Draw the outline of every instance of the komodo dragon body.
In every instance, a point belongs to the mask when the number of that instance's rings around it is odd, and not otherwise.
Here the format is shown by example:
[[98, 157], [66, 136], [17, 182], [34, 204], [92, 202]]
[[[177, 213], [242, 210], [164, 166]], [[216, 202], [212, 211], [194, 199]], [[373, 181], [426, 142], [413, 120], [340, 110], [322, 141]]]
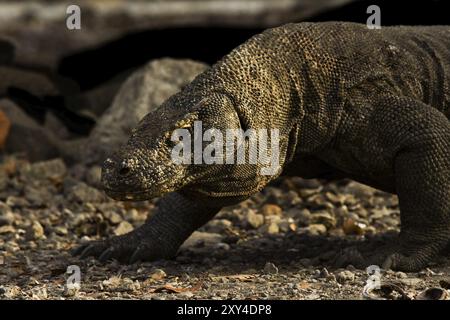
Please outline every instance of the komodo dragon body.
[[[237, 48], [142, 120], [126, 144], [104, 163], [102, 177], [106, 192], [117, 200], [139, 200], [162, 196], [157, 212], [141, 227], [126, 235], [82, 245], [75, 253], [85, 256], [95, 256], [102, 260], [113, 258], [129, 262], [173, 257], [184, 240], [195, 230], [212, 218], [222, 207], [240, 202], [259, 191], [280, 175], [293, 175], [308, 178], [350, 178], [399, 196], [402, 228], [398, 241], [374, 254], [368, 261], [399, 270], [417, 270], [422, 268], [450, 243], [450, 27], [385, 27], [380, 30], [371, 30], [362, 24], [329, 22], [291, 24], [268, 30], [252, 38]], [[229, 128], [253, 129], [274, 128], [279, 130], [280, 169], [273, 175], [261, 175], [259, 164], [203, 164], [175, 165], [171, 159], [171, 133], [178, 128], [192, 129], [193, 121], [202, 121], [203, 129], [213, 128], [224, 131]]]

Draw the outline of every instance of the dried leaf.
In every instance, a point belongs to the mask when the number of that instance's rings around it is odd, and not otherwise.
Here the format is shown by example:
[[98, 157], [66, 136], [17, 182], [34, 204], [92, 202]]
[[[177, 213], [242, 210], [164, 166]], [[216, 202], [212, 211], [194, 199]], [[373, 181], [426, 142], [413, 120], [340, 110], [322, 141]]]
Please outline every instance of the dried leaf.
[[363, 293], [363, 298], [370, 300], [410, 300], [412, 299], [404, 290], [399, 284], [392, 282], [383, 283], [379, 289], [369, 288], [365, 289]]
[[3, 149], [7, 139], [11, 125], [10, 121], [3, 111], [0, 110], [0, 149]]

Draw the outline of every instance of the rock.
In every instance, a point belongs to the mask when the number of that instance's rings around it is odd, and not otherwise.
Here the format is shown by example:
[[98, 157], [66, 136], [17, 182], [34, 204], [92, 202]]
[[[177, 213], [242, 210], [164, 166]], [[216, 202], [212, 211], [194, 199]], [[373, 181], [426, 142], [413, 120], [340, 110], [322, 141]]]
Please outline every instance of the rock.
[[[13, 253], [19, 252], [21, 249], [20, 245], [17, 242], [13, 241], [9, 241], [5, 243], [3, 247], [3, 250], [6, 250], [6, 252]], [[1, 230], [4, 227], [0, 227]], [[7, 226], [10, 227], [12, 226]], [[1, 235], [1, 231], [0, 233]], [[15, 233], [15, 230], [14, 231]]]
[[34, 288], [31, 290], [32, 294], [32, 299], [39, 300], [46, 300], [48, 297], [47, 289], [44, 287], [45, 288], [36, 287], [38, 288]]
[[0, 95], [4, 96], [10, 88], [18, 89], [22, 90], [35, 97], [54, 96], [58, 95], [60, 91], [53, 81], [44, 73], [24, 68], [17, 68], [13, 66], [0, 65], [0, 77], [3, 79], [0, 83]]
[[[253, 0], [250, 6], [247, 2], [214, 0], [200, 1], [194, 0], [172, 1], [99, 1], [86, 0], [76, 2], [82, 9], [82, 31], [68, 31], [66, 27], [66, 19], [70, 16], [65, 14], [70, 2], [37, 0], [32, 2], [14, 1], [3, 1], [1, 10], [0, 33], [9, 39], [13, 38], [16, 55], [15, 61], [23, 65], [39, 66], [44, 69], [55, 70], [62, 58], [77, 52], [83, 52], [106, 42], [122, 37], [126, 34], [137, 35], [144, 30], [170, 30], [175, 27], [182, 29], [193, 25], [206, 30], [212, 26], [224, 26], [242, 33], [241, 29], [251, 28], [262, 29], [294, 21], [301, 21], [321, 14], [355, 0], [321, 0], [309, 1], [297, 0], [279, 1]], [[156, 45], [165, 40], [174, 44], [184, 39], [180, 37], [166, 39], [162, 38], [150, 44]], [[204, 36], [196, 41], [197, 45], [208, 42], [209, 38]], [[162, 47], [149, 51], [157, 53], [167, 51]], [[105, 59], [102, 55], [88, 65], [96, 66], [95, 61]], [[140, 50], [142, 46], [134, 45], [131, 49]], [[73, 69], [81, 68], [76, 64], [69, 66]], [[151, 42], [154, 38], [150, 37], [143, 39]], [[184, 32], [185, 37], [191, 33]], [[174, 32], [168, 32], [169, 37]], [[159, 32], [151, 34], [157, 36]], [[194, 45], [191, 49], [196, 49]]]
[[0, 202], [0, 227], [4, 225], [11, 225], [14, 220], [14, 215], [12, 212], [10, 207], [5, 203], [1, 201]]
[[315, 236], [320, 235], [324, 235], [327, 233], [327, 229], [324, 225], [320, 224], [311, 224], [309, 226], [297, 229], [297, 232], [301, 234], [304, 233]]
[[344, 204], [345, 198], [345, 196], [341, 194], [335, 194], [331, 192], [326, 192], [325, 195], [326, 199], [330, 201], [331, 202], [336, 205], [340, 205]]
[[32, 164], [26, 169], [24, 173], [25, 177], [31, 180], [35, 179], [40, 180], [45, 180], [45, 179], [54, 181], [58, 182], [62, 182], [63, 179], [67, 172], [66, 166], [62, 159], [58, 158], [52, 160], [37, 162]]
[[381, 208], [373, 209], [370, 215], [370, 217], [372, 220], [375, 219], [380, 219], [387, 216], [390, 216], [391, 212], [388, 208], [384, 207]]
[[68, 191], [68, 196], [69, 200], [78, 202], [83, 203], [89, 202], [93, 203], [97, 202], [101, 202], [105, 199], [105, 195], [97, 189], [87, 185], [87, 184], [80, 182], [71, 187]]
[[300, 177], [291, 177], [290, 180], [295, 186], [296, 188], [301, 189], [317, 189], [322, 188], [322, 185], [320, 181], [315, 179], [304, 179]]
[[423, 279], [417, 278], [402, 278], [398, 280], [398, 281], [408, 286], [414, 287], [419, 285], [419, 284], [423, 282]]
[[38, 221], [34, 221], [29, 228], [27, 228], [25, 236], [25, 238], [27, 241], [34, 240], [38, 240], [45, 237], [44, 233], [44, 229], [42, 226]]
[[161, 269], [156, 269], [154, 270], [153, 270], [149, 277], [153, 280], [161, 280], [167, 276], [167, 275], [165, 271]]
[[278, 222], [278, 226], [281, 232], [286, 232], [295, 231], [297, 230], [297, 226], [292, 218], [288, 218], [286, 219], [282, 219], [282, 220]]
[[258, 230], [263, 233], [274, 234], [278, 234], [280, 230], [280, 229], [277, 223], [273, 222], [264, 225]]
[[250, 209], [246, 212], [245, 216], [245, 220], [246, 224], [252, 228], [256, 229], [260, 227], [264, 224], [264, 216], [261, 214], [257, 214], [254, 210]]
[[70, 133], [69, 129], [57, 116], [50, 112], [45, 113], [45, 120], [43, 126], [46, 129], [55, 136], [56, 136], [60, 139], [70, 139], [73, 137], [71, 131]]
[[147, 214], [144, 212], [140, 212], [134, 208], [132, 208], [125, 213], [125, 217], [127, 221], [136, 222], [144, 222], [147, 218]]
[[41, 207], [49, 204], [54, 196], [49, 189], [38, 186], [26, 185], [24, 189], [24, 196], [31, 206]]
[[16, 231], [16, 230], [13, 226], [9, 225], [2, 225], [4, 226], [0, 226], [0, 235], [2, 234], [15, 233]]
[[282, 215], [282, 210], [278, 205], [272, 204], [264, 204], [261, 209], [261, 213], [265, 216], [269, 216], [274, 215], [278, 216]]
[[101, 172], [102, 170], [100, 166], [94, 165], [87, 170], [85, 179], [88, 184], [95, 187], [100, 187], [101, 185]]
[[336, 279], [339, 283], [352, 282], [355, 280], [355, 274], [352, 272], [348, 270], [345, 270], [340, 272], [336, 275]]
[[2, 216], [0, 214], [0, 227], [5, 225], [9, 225], [12, 224], [13, 219], [9, 218], [10, 217]]
[[138, 281], [133, 281], [132, 279], [128, 278], [123, 278], [115, 276], [114, 276], [107, 279], [109, 280], [104, 280], [102, 283], [103, 288], [109, 291], [120, 292], [128, 292], [137, 290], [141, 287]]
[[302, 209], [292, 208], [287, 211], [286, 215], [296, 220], [299, 226], [306, 226], [310, 224], [311, 218], [311, 214], [309, 210], [307, 209]]
[[278, 270], [279, 271], [276, 265], [270, 262], [267, 262], [264, 267], [264, 273], [269, 274], [278, 274]]
[[125, 234], [130, 232], [134, 229], [132, 225], [129, 222], [125, 221], [121, 221], [114, 231], [114, 234], [117, 236]]
[[86, 161], [92, 163], [102, 163], [107, 156], [115, 149], [126, 141], [130, 135], [131, 131], [144, 116], [158, 107], [171, 96], [176, 93], [184, 86], [191, 82], [198, 74], [207, 69], [207, 65], [201, 63], [188, 60], [179, 60], [166, 58], [157, 60], [150, 62], [134, 73], [127, 79], [118, 92], [110, 108], [106, 110], [91, 133], [86, 149]]
[[438, 275], [435, 273], [437, 272], [435, 272], [429, 268], [425, 268], [425, 270], [421, 270], [419, 273], [420, 276], [430, 277]]
[[347, 235], [364, 235], [366, 231], [366, 225], [362, 223], [356, 221], [352, 219], [346, 219], [343, 224], [342, 228], [344, 233]]
[[402, 279], [406, 279], [408, 277], [406, 273], [402, 272], [396, 272], [395, 275], [396, 277]]
[[322, 278], [328, 278], [330, 275], [329, 271], [325, 268], [322, 269], [322, 271], [321, 269], [317, 275], [317, 277]]
[[194, 293], [190, 291], [184, 291], [186, 292], [182, 292], [178, 294], [178, 295], [184, 299], [192, 298], [194, 295]]
[[63, 295], [66, 297], [76, 297], [78, 295], [80, 288], [79, 286], [74, 286], [76, 285], [69, 286], [65, 285], [64, 288]]
[[299, 205], [302, 201], [302, 200], [298, 194], [298, 193], [292, 190], [289, 190], [286, 195], [286, 203], [291, 206]]
[[313, 213], [311, 216], [311, 224], [319, 224], [324, 225], [327, 229], [331, 229], [335, 227], [336, 225], [336, 220], [333, 216], [326, 212], [319, 212], [317, 213]]
[[107, 211], [103, 213], [103, 215], [110, 223], [114, 225], [118, 225], [123, 219], [121, 215], [114, 211]]
[[1, 151], [4, 147], [10, 131], [11, 123], [9, 119], [4, 112], [0, 110], [0, 149]]
[[66, 236], [68, 233], [68, 229], [65, 227], [61, 226], [57, 226], [53, 228], [53, 230], [57, 235], [62, 236]]
[[213, 246], [221, 242], [223, 242], [222, 241], [224, 237], [220, 234], [195, 231], [183, 244], [180, 248], [185, 249], [191, 247], [195, 247], [202, 246], [204, 247], [209, 246]]
[[13, 196], [9, 196], [6, 200], [6, 205], [13, 208], [19, 208], [28, 207], [29, 205], [29, 203], [26, 198], [19, 197]]
[[299, 262], [303, 267], [307, 267], [306, 268], [311, 266], [312, 264], [312, 263], [311, 259], [307, 258], [304, 258], [299, 261]]
[[3, 171], [0, 171], [0, 192], [5, 190], [7, 188], [8, 184], [9, 178], [7, 173]]
[[21, 289], [20, 287], [15, 285], [10, 285], [12, 286], [0, 286], [0, 296], [3, 296], [9, 299], [16, 297], [21, 291]]
[[19, 153], [25, 154], [29, 160], [34, 161], [45, 160], [57, 157], [59, 153], [57, 143], [58, 145], [57, 138], [51, 135], [46, 129], [39, 125], [10, 100], [1, 99], [0, 102], [0, 110], [3, 111], [10, 121], [11, 125], [7, 139], [4, 148], [5, 152], [12, 154]]
[[110, 107], [112, 103], [114, 98], [119, 90], [121, 86], [134, 70], [135, 69], [128, 69], [116, 75], [112, 78], [87, 91], [84, 91], [77, 97], [83, 101], [84, 112], [89, 113], [95, 118], [97, 119]]
[[226, 219], [214, 219], [210, 221], [205, 225], [205, 229], [209, 232], [216, 233], [221, 233], [228, 229], [232, 227], [232, 222]]

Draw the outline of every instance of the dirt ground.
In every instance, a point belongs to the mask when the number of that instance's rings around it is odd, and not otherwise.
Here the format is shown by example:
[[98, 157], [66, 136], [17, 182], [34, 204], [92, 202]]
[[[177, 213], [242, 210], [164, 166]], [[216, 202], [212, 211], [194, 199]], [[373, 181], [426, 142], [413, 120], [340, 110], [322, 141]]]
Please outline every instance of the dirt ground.
[[[80, 260], [70, 255], [69, 250], [84, 241], [125, 233], [140, 225], [154, 210], [156, 202], [123, 203], [109, 199], [97, 187], [100, 168], [68, 167], [59, 159], [31, 164], [16, 157], [3, 157], [0, 166], [0, 299], [313, 299], [364, 299], [363, 290], [369, 279], [368, 273], [351, 265], [348, 258], [356, 247], [372, 248], [383, 244], [393, 238], [399, 229], [399, 210], [397, 197], [348, 181], [333, 183], [295, 178], [283, 179], [238, 206], [223, 209], [214, 219], [191, 236], [174, 260], [121, 265], [114, 261], [102, 265], [93, 259]], [[428, 268], [417, 273], [380, 271], [381, 290], [371, 291], [371, 298], [404, 299], [418, 299], [422, 290], [433, 287], [446, 288], [430, 298], [448, 297], [450, 260], [443, 257]], [[74, 276], [66, 272], [71, 264], [80, 270], [80, 285], [71, 286]]]

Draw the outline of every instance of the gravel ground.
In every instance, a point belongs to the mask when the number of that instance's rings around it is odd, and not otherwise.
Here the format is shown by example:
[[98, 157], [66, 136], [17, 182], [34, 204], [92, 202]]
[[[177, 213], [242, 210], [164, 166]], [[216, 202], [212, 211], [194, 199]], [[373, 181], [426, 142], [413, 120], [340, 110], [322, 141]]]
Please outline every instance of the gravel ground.
[[[349, 264], [347, 258], [355, 247], [369, 248], [383, 244], [399, 231], [399, 211], [397, 197], [350, 181], [333, 183], [295, 178], [281, 179], [272, 186], [237, 206], [225, 208], [210, 222], [192, 235], [183, 246], [175, 260], [123, 266], [114, 261], [103, 265], [92, 259], [80, 260], [70, 255], [69, 250], [81, 242], [127, 232], [141, 224], [157, 205], [157, 201], [124, 203], [111, 200], [95, 187], [98, 183], [100, 168], [67, 167], [60, 158], [31, 164], [17, 157], [2, 157], [0, 164], [0, 299], [363, 299], [362, 291], [369, 278], [366, 270], [360, 270]], [[419, 273], [381, 272], [382, 290], [372, 291], [374, 297], [392, 299], [417, 299], [424, 289], [434, 287], [450, 288], [448, 259], [443, 258]], [[81, 272], [80, 288], [67, 287], [68, 265], [77, 265]], [[448, 295], [448, 291], [442, 290], [439, 294]]]

